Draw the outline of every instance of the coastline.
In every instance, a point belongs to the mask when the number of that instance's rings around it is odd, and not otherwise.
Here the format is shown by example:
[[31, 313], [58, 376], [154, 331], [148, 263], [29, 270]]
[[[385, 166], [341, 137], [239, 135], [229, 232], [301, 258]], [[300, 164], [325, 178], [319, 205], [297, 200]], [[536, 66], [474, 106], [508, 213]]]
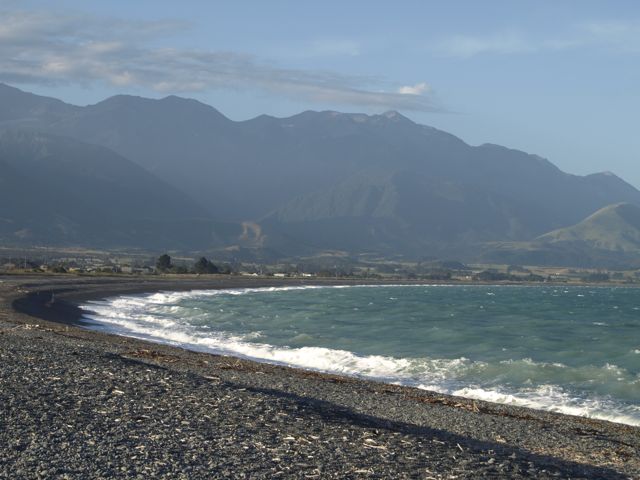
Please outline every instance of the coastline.
[[[115, 445], [109, 436], [94, 441], [101, 455], [113, 455], [110, 468], [98, 471], [82, 469], [105, 468], [89, 458], [71, 461], [63, 458], [53, 465], [78, 465], [70, 472], [46, 472], [48, 477], [87, 473], [128, 477], [142, 472], [146, 461], [157, 475], [175, 476], [181, 473], [193, 478], [265, 477], [368, 478], [479, 478], [637, 478], [640, 474], [640, 428], [609, 422], [459, 398], [411, 388], [236, 359], [82, 329], [78, 302], [110, 296], [154, 291], [317, 284], [319, 280], [255, 279], [220, 276], [203, 279], [40, 277], [0, 277], [0, 340], [3, 368], [1, 401], [10, 408], [2, 410], [1, 423], [6, 426], [0, 440], [11, 446], [20, 437], [20, 447], [0, 452], [0, 476], [24, 468], [23, 478], [34, 478], [44, 460], [30, 462], [25, 459], [35, 443], [50, 440], [62, 418], [45, 414], [57, 410], [48, 392], [61, 390], [57, 401], [69, 402], [83, 390], [103, 392], [93, 407], [115, 405], [99, 422], [117, 430], [126, 441]], [[184, 438], [168, 438], [155, 445], [137, 444], [131, 436], [142, 427], [147, 439], [164, 433], [163, 425], [182, 417], [176, 428]], [[159, 388], [171, 392], [170, 398], [154, 397], [167, 410], [162, 414], [153, 407], [136, 421], [128, 412]], [[202, 438], [186, 449], [196, 455], [190, 460], [183, 450], [174, 464], [156, 458], [177, 455], [173, 449], [186, 438]], [[85, 420], [81, 427], [88, 431], [95, 428], [96, 418], [76, 405], [71, 416]], [[109, 379], [81, 375], [86, 368], [111, 370]], [[86, 448], [86, 439], [79, 438], [61, 453]], [[221, 402], [215, 410], [225, 414], [214, 417], [210, 411], [212, 398]], [[20, 411], [32, 401], [41, 411]], [[203, 459], [210, 456], [223, 462], [215, 465]], [[352, 283], [328, 279], [324, 284]], [[132, 456], [144, 461], [128, 463]], [[227, 437], [216, 436], [226, 430]]]

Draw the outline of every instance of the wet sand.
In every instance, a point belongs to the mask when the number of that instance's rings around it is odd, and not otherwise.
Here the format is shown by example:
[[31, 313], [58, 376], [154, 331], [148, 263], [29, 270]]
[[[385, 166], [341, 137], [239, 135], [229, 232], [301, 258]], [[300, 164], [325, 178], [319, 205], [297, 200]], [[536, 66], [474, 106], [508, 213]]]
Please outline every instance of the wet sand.
[[0, 478], [379, 478], [640, 478], [640, 428], [619, 424], [453, 397], [410, 388], [241, 360], [83, 330], [77, 302], [128, 293], [205, 288], [251, 287], [320, 282], [222, 277], [178, 279], [0, 276], [0, 446]]

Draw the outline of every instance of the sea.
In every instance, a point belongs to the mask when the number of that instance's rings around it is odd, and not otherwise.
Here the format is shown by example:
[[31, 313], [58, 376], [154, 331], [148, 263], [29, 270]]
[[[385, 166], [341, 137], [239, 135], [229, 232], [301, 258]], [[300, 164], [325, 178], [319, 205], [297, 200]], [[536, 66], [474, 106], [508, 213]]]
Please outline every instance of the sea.
[[382, 381], [476, 399], [588, 417], [640, 426], [640, 288], [582, 286], [394, 285], [388, 286], [301, 286], [172, 292], [120, 296], [82, 304], [89, 328], [197, 350], [313, 370]]

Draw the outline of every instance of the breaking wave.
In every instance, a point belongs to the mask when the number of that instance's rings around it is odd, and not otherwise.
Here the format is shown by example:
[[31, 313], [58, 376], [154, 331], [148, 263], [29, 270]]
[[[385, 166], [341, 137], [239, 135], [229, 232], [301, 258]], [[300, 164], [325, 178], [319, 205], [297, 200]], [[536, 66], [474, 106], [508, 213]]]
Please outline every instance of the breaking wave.
[[[207, 290], [183, 292], [161, 292], [148, 295], [129, 295], [98, 301], [91, 301], [82, 306], [85, 311], [85, 318], [94, 329], [201, 351], [337, 374], [349, 375], [420, 388], [469, 398], [607, 420], [632, 425], [640, 425], [640, 405], [617, 399], [610, 393], [586, 393], [569, 386], [597, 382], [611, 382], [617, 379], [617, 388], [640, 391], [640, 376], [614, 364], [573, 366], [560, 362], [539, 362], [527, 357], [494, 361], [472, 360], [463, 356], [456, 358], [407, 357], [391, 355], [358, 353], [347, 349], [313, 345], [275, 345], [269, 342], [269, 333], [256, 329], [241, 333], [220, 329], [208, 322], [216, 308], [222, 312], [224, 308], [207, 300], [219, 296], [226, 297], [335, 288], [340, 289], [360, 287], [343, 287], [294, 286], [257, 289]], [[299, 333], [291, 338], [291, 344], [303, 344], [313, 339], [311, 334]], [[632, 350], [634, 356], [639, 350]]]

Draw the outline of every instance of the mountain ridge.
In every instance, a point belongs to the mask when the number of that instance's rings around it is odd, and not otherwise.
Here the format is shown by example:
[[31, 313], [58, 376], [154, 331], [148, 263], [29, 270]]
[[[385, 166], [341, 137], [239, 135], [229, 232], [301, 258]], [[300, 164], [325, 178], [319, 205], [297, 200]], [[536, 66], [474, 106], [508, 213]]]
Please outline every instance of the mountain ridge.
[[296, 253], [343, 248], [410, 255], [445, 251], [470, 258], [484, 242], [527, 242], [554, 230], [575, 224], [602, 207], [622, 202], [640, 205], [640, 192], [617, 176], [603, 173], [581, 176], [565, 173], [544, 157], [493, 144], [469, 145], [457, 136], [417, 123], [395, 111], [372, 115], [310, 110], [284, 118], [265, 115], [234, 122], [212, 107], [192, 99], [170, 96], [158, 100], [119, 94], [87, 107], [75, 107], [8, 87], [0, 88], [0, 97], [14, 94], [14, 104], [24, 106], [6, 111], [3, 126], [30, 129], [108, 148], [195, 200], [209, 217], [239, 224], [245, 222], [262, 224], [261, 244], [267, 248]]
[[199, 246], [208, 241], [213, 245], [219, 242], [214, 233], [214, 224], [205, 210], [183, 193], [156, 178], [145, 170], [104, 147], [83, 143], [69, 138], [34, 132], [5, 130], [0, 132], [0, 201], [0, 239], [9, 244], [19, 242], [27, 244], [78, 245], [85, 244], [89, 245], [126, 247]]

